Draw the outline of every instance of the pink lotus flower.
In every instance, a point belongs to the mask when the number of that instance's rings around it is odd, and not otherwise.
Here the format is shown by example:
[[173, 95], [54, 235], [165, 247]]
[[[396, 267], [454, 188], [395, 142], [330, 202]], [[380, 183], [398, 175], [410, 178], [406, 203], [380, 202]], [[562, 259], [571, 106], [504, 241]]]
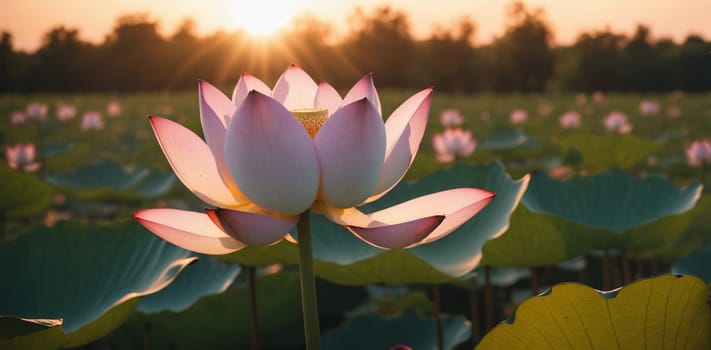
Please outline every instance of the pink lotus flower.
[[11, 124], [16, 125], [23, 124], [26, 120], [26, 116], [23, 112], [19, 111], [13, 111], [10, 115], [10, 120]]
[[576, 100], [577, 104], [582, 105], [586, 104], [587, 102], [587, 98], [586, 94], [582, 93], [578, 93], [577, 95], [576, 93]]
[[528, 113], [526, 110], [520, 109], [514, 109], [510, 114], [510, 120], [511, 124], [515, 125], [524, 123], [526, 122], [528, 117]]
[[660, 105], [658, 101], [647, 99], [646, 100], [642, 100], [639, 105], [639, 109], [641, 114], [644, 115], [654, 115], [659, 114], [660, 109]]
[[440, 117], [440, 122], [445, 128], [450, 127], [458, 126], [462, 124], [464, 119], [462, 115], [458, 110], [454, 109], [446, 109], [441, 112]]
[[120, 115], [122, 110], [120, 102], [115, 100], [109, 101], [106, 107], [106, 111], [107, 115], [111, 117], [115, 117]]
[[538, 110], [540, 116], [546, 116], [550, 115], [553, 111], [554, 107], [553, 104], [547, 101], [543, 101], [539, 103]]
[[25, 111], [27, 119], [32, 120], [41, 121], [45, 119], [48, 111], [48, 105], [37, 102], [33, 102], [28, 104]]
[[80, 126], [81, 129], [86, 131], [93, 130], [101, 130], [105, 127], [102, 115], [96, 111], [88, 111], [84, 113]]
[[603, 92], [599, 91], [595, 91], [594, 93], [593, 91], [592, 98], [593, 102], [599, 104], [603, 103], [605, 100], [605, 95]]
[[67, 121], [72, 119], [76, 116], [77, 112], [77, 110], [75, 106], [67, 104], [62, 104], [57, 107], [56, 115], [57, 117], [60, 121]]
[[632, 129], [632, 125], [628, 121], [626, 115], [618, 111], [613, 111], [608, 114], [604, 120], [604, 125], [607, 130], [613, 132], [622, 133], [620, 134], [629, 133]]
[[581, 115], [576, 111], [572, 110], [565, 113], [560, 117], [559, 122], [562, 128], [565, 129], [579, 128], [581, 125]]
[[677, 106], [669, 106], [666, 113], [668, 117], [672, 119], [676, 119], [680, 117], [682, 113], [681, 108]]
[[707, 140], [697, 140], [692, 143], [686, 150], [686, 154], [687, 162], [690, 166], [696, 167], [700, 167], [705, 164], [707, 165], [711, 164], [711, 141]]
[[5, 151], [6, 159], [9, 167], [27, 172], [34, 172], [40, 169], [41, 165], [40, 163], [35, 161], [35, 144], [16, 144], [6, 148]]
[[239, 79], [230, 100], [216, 88], [203, 81], [199, 82], [200, 113], [205, 141], [190, 130], [170, 120], [152, 116], [150, 121], [161, 147], [178, 178], [197, 196], [216, 209], [206, 209], [206, 213], [164, 208], [137, 211], [134, 216], [140, 223], [157, 235], [185, 249], [208, 254], [223, 254], [235, 251], [247, 245], [267, 245], [280, 241], [296, 224], [303, 213], [314, 211], [343, 226], [359, 238], [373, 245], [386, 248], [405, 248], [436, 240], [443, 237], [468, 220], [493, 199], [494, 193], [474, 188], [453, 189], [423, 196], [392, 207], [371, 213], [363, 213], [355, 207], [379, 199], [398, 183], [413, 161], [425, 131], [431, 98], [431, 88], [418, 92], [397, 108], [384, 123], [379, 98], [370, 74], [357, 82], [343, 98], [329, 83], [316, 84], [310, 76], [293, 64], [281, 76], [272, 90], [259, 79], [245, 73]]
[[470, 156], [474, 151], [478, 142], [472, 138], [472, 133], [469, 129], [465, 131], [460, 128], [456, 128], [452, 129], [448, 128], [441, 133], [434, 134], [432, 140], [433, 146], [436, 152], [436, 161], [444, 163], [454, 161], [457, 157], [464, 158]]

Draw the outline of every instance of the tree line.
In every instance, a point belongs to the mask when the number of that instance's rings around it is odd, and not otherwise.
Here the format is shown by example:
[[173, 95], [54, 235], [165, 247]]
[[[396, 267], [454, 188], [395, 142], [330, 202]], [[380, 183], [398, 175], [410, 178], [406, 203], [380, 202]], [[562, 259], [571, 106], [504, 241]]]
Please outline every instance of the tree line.
[[434, 85], [439, 91], [462, 92], [537, 92], [555, 90], [583, 92], [602, 91], [662, 92], [676, 90], [705, 92], [711, 88], [711, 43], [698, 35], [689, 35], [681, 44], [665, 38], [654, 39], [648, 27], [640, 25], [631, 37], [607, 29], [581, 34], [573, 45], [553, 46], [553, 32], [541, 9], [528, 9], [520, 3], [513, 3], [508, 10], [508, 22], [505, 32], [487, 45], [473, 45], [476, 26], [472, 19], [464, 18], [435, 30], [426, 39], [415, 39], [411, 33], [411, 24], [405, 12], [386, 6], [367, 12], [361, 9], [354, 10], [350, 31], [336, 41], [331, 39], [333, 31], [329, 24], [307, 14], [295, 20], [289, 30], [270, 40], [256, 38], [242, 31], [218, 32], [202, 37], [196, 36], [193, 22], [187, 19], [170, 36], [164, 37], [158, 31], [159, 23], [145, 15], [124, 16], [117, 20], [112, 31], [100, 45], [83, 41], [78, 30], [62, 26], [50, 30], [44, 37], [41, 47], [31, 54], [13, 49], [12, 35], [7, 32], [0, 33], [0, 92], [79, 92], [96, 91], [119, 92], [165, 90], [193, 88], [197, 79], [204, 79], [220, 86], [232, 86], [241, 72], [248, 72], [272, 84], [289, 63], [298, 63], [316, 79], [328, 81], [339, 88], [346, 88], [366, 73], [372, 72], [379, 87], [406, 88]]

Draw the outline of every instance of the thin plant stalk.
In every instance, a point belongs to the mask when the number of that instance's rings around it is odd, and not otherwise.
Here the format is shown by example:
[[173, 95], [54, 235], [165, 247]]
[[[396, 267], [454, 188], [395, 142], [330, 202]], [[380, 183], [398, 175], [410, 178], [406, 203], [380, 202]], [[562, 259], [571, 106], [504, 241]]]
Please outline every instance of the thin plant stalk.
[[300, 281], [303, 317], [304, 323], [306, 350], [318, 350], [321, 348], [320, 341], [318, 310], [315, 282], [313, 255], [311, 237], [309, 212], [307, 211], [301, 214], [300, 219], [297, 225], [299, 257]]
[[444, 346], [443, 337], [441, 315], [440, 294], [440, 290], [439, 285], [435, 283], [432, 289], [432, 300], [434, 309], [435, 323], [437, 343], [437, 349], [444, 350]]
[[480, 337], [479, 324], [479, 320], [478, 295], [475, 285], [470, 291], [469, 295], [470, 299], [471, 324], [472, 346], [475, 345]]
[[537, 296], [539, 293], [539, 280], [538, 271], [536, 267], [531, 267], [530, 269], [530, 273], [531, 291], [533, 296]]
[[490, 269], [489, 265], [484, 267], [485, 283], [485, 291], [486, 327], [486, 331], [493, 329], [494, 317], [494, 295], [493, 286], [490, 279]]
[[4, 241], [5, 240], [6, 232], [5, 212], [4, 210], [0, 210], [0, 242]]
[[604, 249], [603, 253], [601, 271], [602, 269], [602, 290], [607, 291], [611, 289], [610, 265], [609, 262], [609, 253], [607, 249]]
[[623, 284], [627, 284], [632, 281], [632, 277], [630, 263], [629, 256], [627, 252], [628, 251], [622, 251], [621, 257], [623, 276]]
[[251, 329], [252, 333], [251, 342], [251, 350], [260, 350], [259, 333], [259, 324], [257, 303], [256, 290], [256, 269], [253, 265], [248, 267], [250, 297], [251, 311]]

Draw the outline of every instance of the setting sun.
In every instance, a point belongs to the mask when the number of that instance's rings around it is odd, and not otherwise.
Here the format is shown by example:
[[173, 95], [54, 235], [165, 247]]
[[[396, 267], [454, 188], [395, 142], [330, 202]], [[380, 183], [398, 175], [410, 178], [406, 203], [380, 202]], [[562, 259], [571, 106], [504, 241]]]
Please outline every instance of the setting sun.
[[274, 0], [263, 0], [259, 1], [238, 1], [231, 10], [234, 14], [235, 26], [241, 28], [252, 34], [261, 36], [274, 34], [285, 25], [293, 18], [295, 10], [294, 2], [286, 2]]

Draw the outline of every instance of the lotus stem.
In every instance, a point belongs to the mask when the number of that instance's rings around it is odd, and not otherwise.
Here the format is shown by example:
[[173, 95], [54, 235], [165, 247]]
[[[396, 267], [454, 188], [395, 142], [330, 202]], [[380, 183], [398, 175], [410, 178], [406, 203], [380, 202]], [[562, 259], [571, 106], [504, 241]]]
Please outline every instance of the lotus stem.
[[149, 322], [145, 322], [144, 325], [144, 337], [143, 348], [144, 350], [148, 350], [151, 348], [150, 333], [151, 327], [151, 323]]
[[536, 267], [535, 266], [530, 268], [530, 276], [531, 288], [532, 296], [537, 296], [539, 293], [539, 288], [538, 271]]
[[479, 328], [478, 301], [478, 297], [476, 287], [475, 285], [470, 291], [469, 295], [470, 299], [471, 324], [472, 346], [476, 345], [480, 336]]
[[259, 324], [257, 308], [256, 285], [256, 269], [253, 265], [248, 267], [250, 297], [251, 311], [251, 319], [252, 323], [251, 327], [252, 335], [252, 350], [260, 350], [259, 335]]
[[307, 350], [318, 350], [321, 348], [320, 341], [318, 310], [315, 282], [313, 255], [310, 227], [310, 213], [307, 211], [301, 214], [300, 219], [297, 225], [299, 257], [300, 281], [303, 317], [304, 321], [305, 341]]
[[609, 254], [608, 249], [604, 249], [603, 251], [602, 264], [601, 268], [602, 272], [602, 288], [605, 292], [611, 289], [610, 267], [609, 260]]
[[484, 267], [485, 283], [485, 294], [486, 316], [486, 331], [493, 329], [494, 317], [494, 295], [493, 286], [490, 279], [490, 269], [489, 265]]
[[442, 328], [441, 315], [440, 294], [440, 290], [439, 285], [435, 283], [432, 288], [432, 300], [434, 309], [435, 323], [437, 343], [437, 349], [444, 350], [444, 346]]
[[631, 270], [629, 258], [627, 251], [622, 251], [621, 257], [623, 276], [623, 284], [626, 284], [632, 281], [631, 273]]
[[5, 211], [1, 210], [0, 211], [0, 242], [4, 241], [5, 240], [6, 232], [6, 228]]

